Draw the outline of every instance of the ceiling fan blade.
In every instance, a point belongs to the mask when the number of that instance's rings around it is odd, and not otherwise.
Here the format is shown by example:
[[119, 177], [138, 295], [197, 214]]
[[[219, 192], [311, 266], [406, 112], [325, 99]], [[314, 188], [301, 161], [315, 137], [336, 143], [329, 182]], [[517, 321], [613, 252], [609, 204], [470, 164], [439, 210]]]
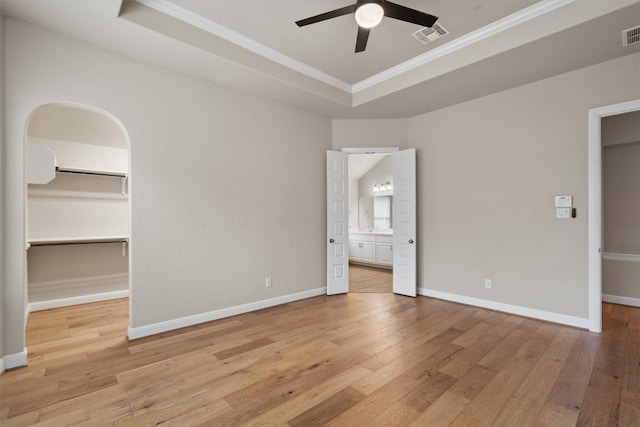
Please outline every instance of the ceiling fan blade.
[[370, 29], [358, 26], [358, 30], [355, 51], [355, 53], [363, 52], [366, 48], [367, 43], [370, 32]]
[[403, 21], [412, 23], [426, 27], [431, 27], [438, 21], [438, 17], [413, 9], [388, 1], [386, 1], [381, 4], [384, 10], [384, 15], [388, 17]]
[[356, 9], [356, 5], [351, 5], [345, 7], [328, 12], [294, 22], [300, 27], [312, 24], [326, 20], [345, 15], [350, 13], [354, 13]]

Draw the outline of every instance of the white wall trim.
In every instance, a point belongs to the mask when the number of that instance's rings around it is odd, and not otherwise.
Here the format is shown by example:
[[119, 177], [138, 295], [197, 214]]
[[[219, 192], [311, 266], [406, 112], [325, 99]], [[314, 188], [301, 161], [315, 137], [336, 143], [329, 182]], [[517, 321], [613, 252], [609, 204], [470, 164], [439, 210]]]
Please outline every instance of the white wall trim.
[[74, 191], [70, 190], [56, 190], [37, 188], [29, 188], [27, 193], [29, 198], [46, 198], [69, 199], [84, 199], [107, 200], [117, 200], [126, 202], [129, 199], [127, 194], [103, 192]]
[[602, 327], [602, 214], [602, 157], [601, 118], [640, 110], [640, 99], [630, 101], [591, 109], [588, 112], [588, 254], [589, 329], [594, 332], [602, 332]]
[[184, 317], [138, 327], [128, 327], [128, 339], [133, 340], [161, 333], [224, 318], [275, 306], [295, 301], [309, 298], [317, 296], [326, 295], [326, 287], [324, 287], [268, 299], [212, 311]]
[[543, 0], [513, 14], [473, 31], [436, 48], [432, 49], [427, 52], [388, 69], [382, 72], [356, 83], [352, 87], [352, 93], [357, 93], [372, 87], [387, 80], [403, 74], [418, 67], [462, 49], [487, 38], [495, 35], [549, 12], [573, 2], [575, 0]]
[[136, 0], [138, 3], [183, 22], [191, 25], [210, 34], [219, 37], [292, 70], [322, 82], [351, 94], [352, 88], [350, 84], [284, 54], [244, 35], [179, 6], [167, 0]]
[[13, 354], [6, 355], [0, 359], [0, 372], [4, 372], [6, 370], [12, 369], [24, 366], [27, 366], [27, 349], [25, 348], [22, 352]]
[[609, 294], [602, 294], [602, 300], [605, 302], [624, 305], [636, 307], [640, 307], [640, 298], [629, 297], [613, 295]]
[[345, 152], [349, 154], [385, 154], [394, 153], [399, 151], [399, 147], [370, 147], [368, 148], [343, 148], [339, 151]]
[[418, 288], [418, 294], [424, 296], [436, 298], [459, 303], [475, 306], [508, 313], [547, 321], [585, 329], [589, 328], [589, 319], [572, 316], [519, 306], [481, 299], [455, 294], [424, 288]]
[[640, 262], [640, 254], [617, 253], [604, 252], [603, 255], [603, 259], [607, 260], [620, 261]]
[[123, 298], [127, 298], [129, 295], [129, 290], [124, 290], [79, 296], [52, 300], [32, 302], [27, 305], [27, 313], [56, 308], [89, 303]]
[[403, 74], [427, 63], [457, 51], [489, 37], [502, 32], [571, 3], [576, 0], [541, 0], [535, 4], [427, 52], [352, 85], [320, 70], [295, 59], [226, 27], [179, 6], [168, 0], [135, 0], [140, 4], [193, 26], [244, 48], [254, 53], [295, 71], [351, 94], [363, 91], [387, 80]]

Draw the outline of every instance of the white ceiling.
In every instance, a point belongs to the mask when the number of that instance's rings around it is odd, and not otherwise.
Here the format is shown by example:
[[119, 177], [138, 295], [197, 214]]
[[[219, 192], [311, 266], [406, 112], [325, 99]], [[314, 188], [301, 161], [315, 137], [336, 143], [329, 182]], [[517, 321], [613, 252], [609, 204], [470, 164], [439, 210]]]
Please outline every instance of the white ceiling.
[[403, 5], [440, 17], [439, 23], [452, 32], [445, 37], [425, 46], [412, 37], [412, 33], [422, 28], [417, 25], [387, 18], [371, 31], [366, 51], [358, 54], [354, 53], [357, 28], [353, 13], [301, 28], [295, 25], [295, 21], [353, 4], [356, 0], [318, 0], [314, 1], [284, 0], [261, 1], [251, 0], [219, 0], [213, 1], [191, 0], [171, 0], [172, 4], [243, 35], [289, 57], [308, 65], [351, 85], [424, 53], [433, 48], [519, 11], [537, 2], [537, 0], [484, 1], [476, 0], [395, 0]]
[[356, 27], [351, 15], [300, 28], [293, 21], [350, 4], [350, 0], [214, 0], [99, 0], [3, 0], [2, 13], [122, 54], [336, 118], [385, 118], [408, 117], [639, 51], [640, 46], [621, 48], [621, 30], [640, 24], [640, 0], [400, 0], [396, 2], [437, 16], [451, 34], [429, 46], [423, 46], [410, 36], [418, 26], [386, 18], [373, 30], [366, 52], [353, 54]]
[[387, 154], [350, 154], [348, 157], [348, 165], [349, 177], [352, 179], [359, 179], [378, 163], [384, 159]]

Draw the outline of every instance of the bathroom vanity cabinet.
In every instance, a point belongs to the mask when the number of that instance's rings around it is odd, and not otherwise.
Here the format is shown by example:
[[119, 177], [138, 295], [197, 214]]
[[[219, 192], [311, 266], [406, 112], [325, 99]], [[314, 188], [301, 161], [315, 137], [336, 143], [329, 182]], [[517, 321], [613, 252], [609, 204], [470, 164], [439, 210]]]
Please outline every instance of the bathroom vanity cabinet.
[[354, 262], [378, 266], [387, 268], [391, 268], [393, 264], [393, 256], [392, 245], [393, 237], [392, 233], [386, 232], [377, 232], [367, 232], [349, 233], [349, 261]]

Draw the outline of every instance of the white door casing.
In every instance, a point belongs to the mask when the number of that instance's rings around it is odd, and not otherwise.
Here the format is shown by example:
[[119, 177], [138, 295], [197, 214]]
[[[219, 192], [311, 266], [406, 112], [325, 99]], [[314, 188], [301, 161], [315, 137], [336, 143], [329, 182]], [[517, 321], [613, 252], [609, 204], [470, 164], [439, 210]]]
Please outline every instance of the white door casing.
[[345, 293], [349, 291], [348, 219], [348, 153], [332, 151], [327, 151], [327, 275], [327, 295]]
[[416, 259], [416, 153], [415, 149], [407, 149], [392, 154], [393, 176], [393, 185], [394, 189], [393, 200], [393, 293], [416, 297], [417, 288]]
[[588, 113], [588, 216], [589, 220], [588, 239], [588, 258], [589, 296], [589, 330], [593, 332], [602, 332], [602, 244], [603, 240], [602, 219], [603, 205], [602, 182], [602, 156], [601, 123], [602, 118], [636, 111], [640, 111], [640, 99], [590, 109]]

